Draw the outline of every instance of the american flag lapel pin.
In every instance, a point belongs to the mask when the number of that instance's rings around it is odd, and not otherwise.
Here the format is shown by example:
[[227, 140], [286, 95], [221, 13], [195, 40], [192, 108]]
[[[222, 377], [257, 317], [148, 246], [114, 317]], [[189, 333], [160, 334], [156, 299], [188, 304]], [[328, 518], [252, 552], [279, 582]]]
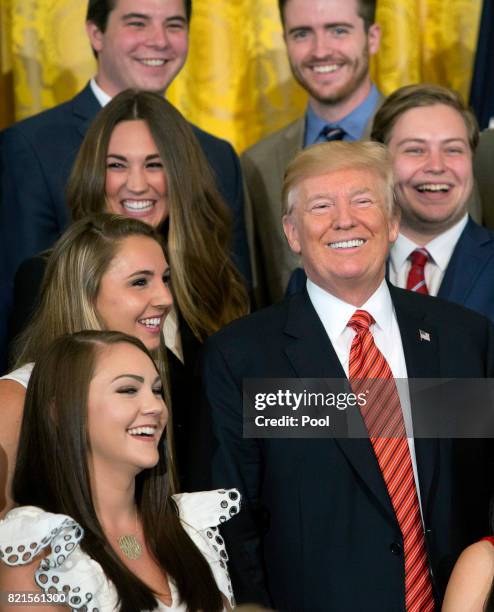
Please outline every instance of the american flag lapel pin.
[[420, 341], [425, 341], [430, 342], [430, 334], [427, 332], [420, 329], [419, 331], [419, 335]]

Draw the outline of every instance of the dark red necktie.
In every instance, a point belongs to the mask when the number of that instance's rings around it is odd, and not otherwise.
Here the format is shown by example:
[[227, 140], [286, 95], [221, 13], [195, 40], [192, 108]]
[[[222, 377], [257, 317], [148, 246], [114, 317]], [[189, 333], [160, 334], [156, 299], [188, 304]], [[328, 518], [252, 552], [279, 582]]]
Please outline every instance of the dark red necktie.
[[424, 272], [425, 265], [430, 258], [428, 251], [424, 248], [418, 248], [411, 253], [409, 257], [411, 261], [411, 267], [408, 275], [406, 289], [419, 293], [427, 295], [428, 291], [426, 284]]
[[418, 498], [411, 459], [398, 392], [389, 364], [377, 347], [369, 328], [374, 321], [368, 312], [358, 309], [353, 315], [347, 325], [356, 332], [352, 342], [349, 361], [349, 378], [354, 393], [368, 392], [365, 406], [361, 407], [362, 416], [389, 494], [402, 535], [404, 546], [405, 586], [406, 608], [407, 612], [430, 612], [435, 610], [423, 529]]

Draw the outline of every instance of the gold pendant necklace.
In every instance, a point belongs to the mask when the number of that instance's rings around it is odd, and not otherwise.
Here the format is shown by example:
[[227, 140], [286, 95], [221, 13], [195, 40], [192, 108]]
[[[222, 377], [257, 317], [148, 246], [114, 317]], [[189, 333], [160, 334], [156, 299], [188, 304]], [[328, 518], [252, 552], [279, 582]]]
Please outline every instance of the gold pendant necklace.
[[142, 546], [134, 535], [130, 534], [131, 535], [124, 535], [119, 537], [117, 541], [120, 549], [127, 558], [131, 560], [136, 560], [140, 558], [142, 551]]
[[[126, 534], [118, 537], [117, 542], [120, 549], [125, 556], [130, 560], [138, 560], [142, 553], [142, 547], [138, 540], [136, 536], [132, 534]], [[135, 533], [139, 532], [138, 531], [138, 518], [137, 507], [135, 510]]]

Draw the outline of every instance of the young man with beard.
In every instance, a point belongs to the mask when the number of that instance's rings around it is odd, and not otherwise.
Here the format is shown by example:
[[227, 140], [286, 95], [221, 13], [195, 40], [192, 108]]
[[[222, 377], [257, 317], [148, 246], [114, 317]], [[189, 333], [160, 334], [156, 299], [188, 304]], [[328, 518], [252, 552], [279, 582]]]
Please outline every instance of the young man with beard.
[[327, 140], [358, 140], [369, 135], [373, 116], [381, 100], [381, 96], [371, 81], [369, 71], [369, 57], [378, 51], [381, 36], [380, 27], [374, 21], [376, 4], [375, 0], [278, 0], [288, 56], [294, 77], [309, 95], [308, 107], [304, 116], [277, 132], [262, 140], [244, 153], [241, 159], [247, 185], [250, 202], [248, 208], [253, 229], [252, 242], [256, 248], [254, 256], [260, 290], [259, 303], [272, 303], [282, 298], [291, 273], [299, 260], [290, 250], [280, 225], [281, 211], [281, 190], [285, 168], [298, 151], [309, 145]]

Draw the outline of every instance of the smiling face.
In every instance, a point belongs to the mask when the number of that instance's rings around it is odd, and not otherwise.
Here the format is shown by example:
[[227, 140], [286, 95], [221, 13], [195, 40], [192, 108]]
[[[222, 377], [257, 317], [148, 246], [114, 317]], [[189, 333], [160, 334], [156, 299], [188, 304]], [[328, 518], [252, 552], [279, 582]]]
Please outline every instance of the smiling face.
[[292, 251], [301, 254], [307, 276], [316, 284], [333, 295], [349, 303], [360, 306], [373, 294], [384, 278], [386, 259], [390, 244], [396, 240], [398, 232], [398, 220], [388, 218], [385, 187], [381, 178], [368, 169], [351, 168], [338, 170], [322, 175], [305, 178], [295, 187], [288, 199], [293, 205], [293, 211], [284, 217], [284, 229]]
[[169, 269], [160, 245], [153, 239], [142, 236], [129, 236], [122, 241], [108, 269], [102, 277], [96, 301], [96, 310], [105, 329], [120, 331], [139, 338], [149, 350], [157, 349], [160, 344], [160, 338], [163, 322], [172, 304], [172, 298], [169, 286]]
[[[288, 0], [284, 9], [284, 32], [290, 64], [295, 78], [308, 93], [315, 112], [324, 118], [326, 105], [341, 106], [341, 117], [349, 112], [364, 100], [370, 90], [371, 84], [369, 73], [369, 55], [377, 52], [380, 40], [380, 29], [376, 24], [372, 25], [366, 33], [363, 20], [357, 13], [357, 0]], [[339, 117], [328, 117], [328, 119], [336, 119]]]
[[87, 31], [92, 46], [98, 55], [98, 69], [96, 80], [101, 88], [112, 97], [124, 90], [130, 88], [163, 93], [181, 69], [186, 59], [188, 48], [188, 28], [183, 0], [117, 0], [115, 8], [110, 12], [105, 33], [92, 22], [87, 22]]
[[167, 199], [167, 181], [162, 161], [148, 126], [144, 120], [134, 120], [117, 123], [113, 131], [109, 143], [106, 161], [105, 194], [108, 212], [111, 212], [140, 219], [154, 227], [160, 226], [169, 214]]
[[393, 127], [388, 144], [393, 160], [395, 175], [397, 200], [402, 214], [401, 233], [419, 242], [444, 232], [462, 218], [466, 212], [467, 202], [473, 187], [472, 154], [469, 144], [467, 128], [461, 115], [454, 109], [442, 103], [430, 106], [412, 108], [401, 115]]
[[89, 444], [90, 461], [93, 471], [106, 464], [112, 470], [120, 468], [134, 475], [144, 469], [153, 467], [159, 461], [158, 444], [166, 424], [168, 415], [162, 392], [162, 385], [155, 366], [149, 357], [135, 346], [122, 342], [104, 348], [97, 358], [95, 372], [89, 387], [87, 413], [87, 432]]

